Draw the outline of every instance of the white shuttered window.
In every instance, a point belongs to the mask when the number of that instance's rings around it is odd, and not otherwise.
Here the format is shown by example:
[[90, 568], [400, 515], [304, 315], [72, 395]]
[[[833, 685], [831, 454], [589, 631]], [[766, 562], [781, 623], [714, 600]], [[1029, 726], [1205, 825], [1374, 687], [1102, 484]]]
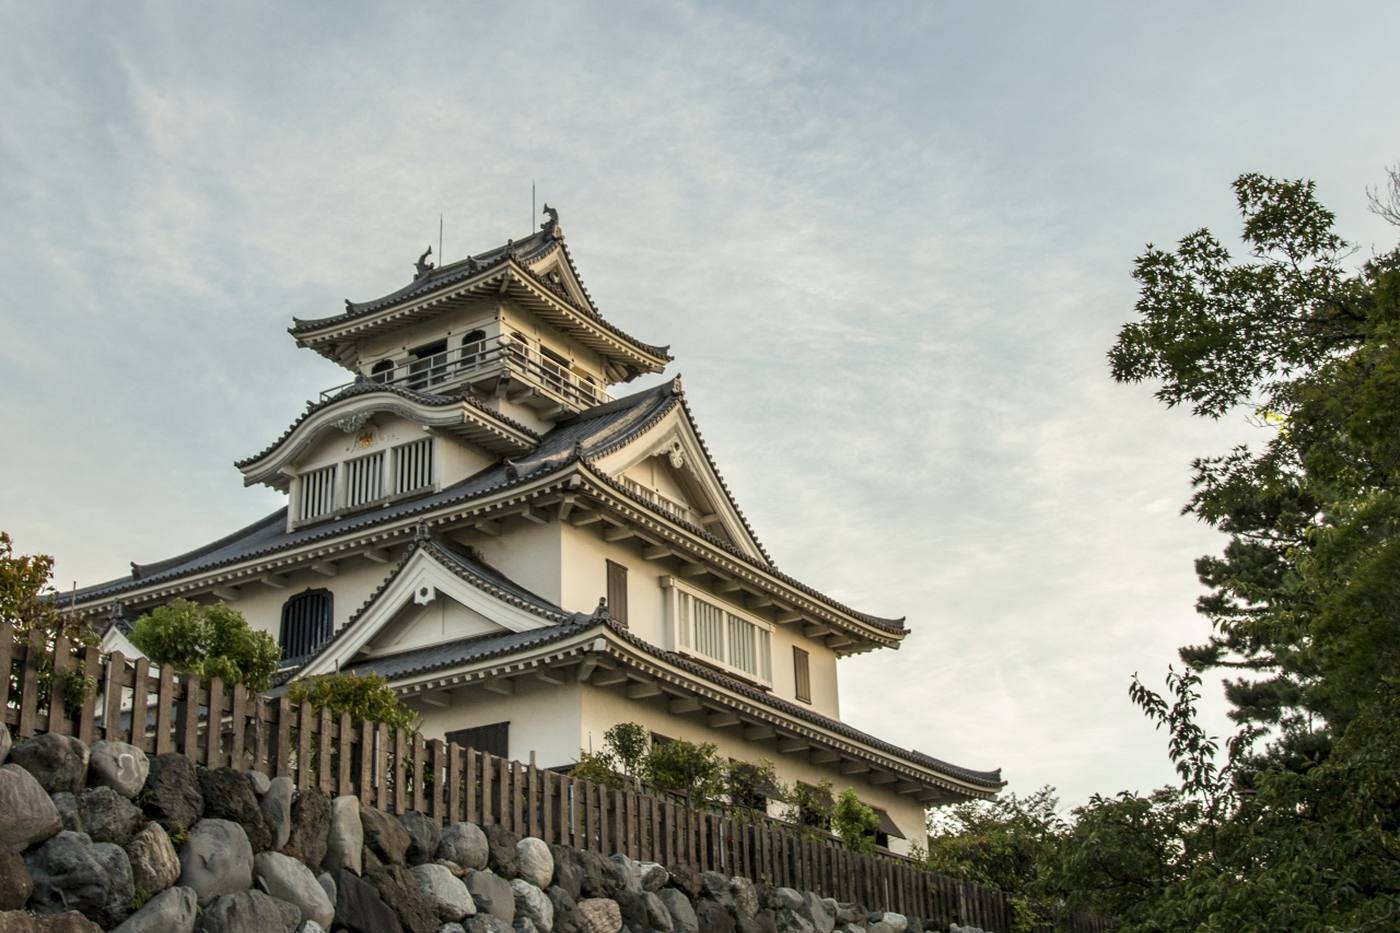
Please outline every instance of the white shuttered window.
[[394, 448], [394, 491], [396, 495], [410, 492], [430, 486], [432, 482], [433, 470], [431, 437]]
[[672, 582], [669, 604], [675, 647], [684, 653], [700, 656], [732, 670], [766, 683], [771, 682], [771, 632], [767, 626], [727, 610]]
[[335, 481], [336, 469], [334, 465], [304, 474], [301, 478], [301, 495], [298, 518], [303, 521], [330, 514], [334, 510], [335, 500]]
[[383, 451], [351, 460], [346, 463], [346, 487], [347, 507], [353, 508], [373, 502], [383, 497], [383, 473], [384, 455]]

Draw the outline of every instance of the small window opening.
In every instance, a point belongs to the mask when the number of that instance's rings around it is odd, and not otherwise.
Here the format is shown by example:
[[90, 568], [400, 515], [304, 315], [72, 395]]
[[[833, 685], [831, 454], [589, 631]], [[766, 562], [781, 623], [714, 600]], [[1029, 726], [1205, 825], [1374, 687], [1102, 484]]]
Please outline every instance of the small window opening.
[[606, 563], [607, 569], [607, 605], [610, 618], [624, 626], [628, 625], [628, 615], [627, 568], [608, 559]]
[[306, 591], [287, 600], [283, 607], [279, 639], [283, 660], [309, 656], [331, 637], [333, 624], [333, 597], [329, 590], [319, 589]]
[[389, 359], [384, 359], [374, 364], [371, 370], [371, 380], [378, 383], [386, 384], [392, 381], [395, 365], [394, 361]]

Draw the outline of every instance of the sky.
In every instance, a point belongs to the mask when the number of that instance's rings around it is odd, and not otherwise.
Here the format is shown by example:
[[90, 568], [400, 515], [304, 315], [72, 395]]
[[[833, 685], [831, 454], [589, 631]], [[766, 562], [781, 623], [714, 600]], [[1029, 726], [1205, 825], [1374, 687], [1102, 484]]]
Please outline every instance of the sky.
[[[344, 371], [293, 344], [286, 326], [401, 287], [442, 220], [449, 261], [532, 231], [531, 184], [555, 208], [589, 290], [608, 319], [646, 342], [670, 344], [698, 423], [737, 499], [781, 569], [864, 611], [909, 618], [904, 645], [842, 661], [842, 718], [885, 738], [972, 768], [1001, 767], [1016, 793], [1054, 784], [1067, 808], [1098, 792], [1147, 791], [1172, 779], [1164, 741], [1126, 698], [1134, 671], [1158, 687], [1179, 645], [1204, 639], [1192, 562], [1222, 540], [1181, 512], [1193, 458], [1263, 438], [1241, 415], [1205, 423], [1110, 378], [1104, 356], [1134, 308], [1133, 257], [1206, 225], [1233, 244], [1239, 227], [1229, 183], [1244, 171], [1313, 179], [1362, 259], [1392, 243], [1394, 231], [1366, 211], [1366, 193], [1400, 157], [1396, 4], [634, 3], [588, 4], [0, 4], [0, 401], [0, 523], [22, 551], [54, 554], [58, 587], [97, 582], [220, 536], [280, 506], [277, 493], [244, 487], [231, 462], [261, 449]], [[1230, 728], [1213, 682], [1202, 705], [1213, 730]]]

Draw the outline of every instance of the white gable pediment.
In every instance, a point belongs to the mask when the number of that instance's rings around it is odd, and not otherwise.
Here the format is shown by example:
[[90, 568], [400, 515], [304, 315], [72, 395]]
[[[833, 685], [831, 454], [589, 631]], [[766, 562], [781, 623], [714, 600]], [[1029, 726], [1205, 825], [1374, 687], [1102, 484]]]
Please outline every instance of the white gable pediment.
[[555, 622], [503, 599], [469, 582], [438, 559], [427, 546], [412, 552], [370, 604], [356, 616], [326, 649], [303, 667], [297, 678], [331, 673], [358, 657], [387, 654], [499, 631], [521, 631], [548, 626]]

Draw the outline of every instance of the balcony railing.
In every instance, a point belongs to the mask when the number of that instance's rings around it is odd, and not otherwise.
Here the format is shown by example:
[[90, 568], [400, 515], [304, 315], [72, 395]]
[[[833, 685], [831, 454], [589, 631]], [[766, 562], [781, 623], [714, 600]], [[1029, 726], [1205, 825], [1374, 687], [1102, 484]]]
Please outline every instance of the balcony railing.
[[[421, 392], [432, 392], [451, 385], [474, 382], [506, 371], [543, 391], [545, 395], [568, 404], [585, 408], [611, 401], [612, 397], [599, 385], [580, 376], [527, 343], [505, 337], [497, 337], [459, 346], [431, 356], [407, 360], [372, 374], [369, 379], [375, 383], [402, 387]], [[349, 382], [321, 391], [321, 399], [325, 400], [357, 383]]]

